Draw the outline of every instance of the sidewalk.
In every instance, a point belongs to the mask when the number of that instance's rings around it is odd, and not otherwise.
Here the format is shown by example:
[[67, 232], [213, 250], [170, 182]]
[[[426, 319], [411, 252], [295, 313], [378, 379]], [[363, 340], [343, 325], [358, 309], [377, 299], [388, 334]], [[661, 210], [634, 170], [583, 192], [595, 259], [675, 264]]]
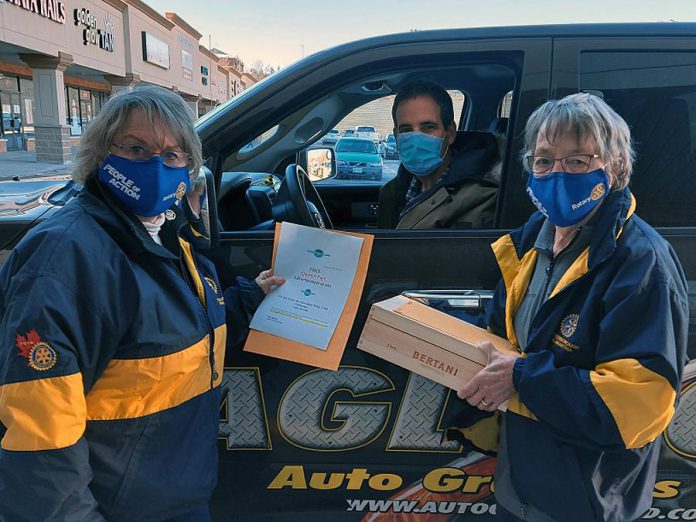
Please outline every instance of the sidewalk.
[[21, 151], [10, 151], [5, 153], [0, 154], [0, 181], [11, 179], [17, 176], [24, 178], [39, 176], [69, 175], [72, 167], [71, 162], [61, 165], [53, 163], [37, 162], [35, 152]]

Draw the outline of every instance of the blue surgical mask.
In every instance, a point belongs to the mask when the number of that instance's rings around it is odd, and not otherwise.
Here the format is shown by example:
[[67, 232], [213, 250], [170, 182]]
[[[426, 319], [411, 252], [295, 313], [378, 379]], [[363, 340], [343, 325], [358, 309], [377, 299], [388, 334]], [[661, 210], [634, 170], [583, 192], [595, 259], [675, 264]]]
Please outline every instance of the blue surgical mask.
[[530, 173], [526, 192], [537, 209], [553, 224], [561, 227], [568, 227], [578, 224], [591, 213], [609, 192], [609, 184], [610, 178], [602, 168], [583, 174], [570, 174], [563, 172], [553, 172], [547, 175], [536, 177]]
[[401, 162], [408, 171], [417, 176], [422, 177], [426, 176], [432, 173], [444, 162], [441, 153], [443, 138], [422, 133], [417, 131], [409, 132], [399, 133], [397, 137], [397, 142], [400, 159]]
[[185, 167], [171, 167], [164, 165], [163, 160], [159, 155], [145, 161], [136, 161], [110, 154], [104, 160], [99, 170], [98, 179], [112, 193], [130, 210], [137, 216], [150, 217], [158, 215], [171, 207], [174, 203], [182, 198], [190, 186], [189, 170]]

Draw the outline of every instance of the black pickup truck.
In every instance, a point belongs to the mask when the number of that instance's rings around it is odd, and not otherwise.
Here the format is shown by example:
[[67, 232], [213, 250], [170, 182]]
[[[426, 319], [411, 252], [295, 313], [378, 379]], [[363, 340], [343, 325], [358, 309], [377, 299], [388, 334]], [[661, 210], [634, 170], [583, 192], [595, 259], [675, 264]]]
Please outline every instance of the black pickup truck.
[[[525, 177], [519, 157], [524, 125], [531, 112], [545, 100], [584, 90], [602, 97], [630, 124], [638, 156], [631, 187], [637, 199], [637, 213], [656, 228], [675, 248], [689, 281], [692, 310], [696, 291], [696, 24], [660, 23], [486, 28], [417, 32], [366, 39], [317, 53], [269, 77], [202, 118], [196, 125], [203, 143], [206, 166], [215, 176], [221, 239], [211, 254], [226, 285], [237, 275], [254, 276], [271, 261], [274, 221], [285, 220], [315, 226], [319, 220], [338, 229], [371, 233], [376, 238], [361, 303], [339, 370], [331, 372], [241, 351], [241, 336], [232, 334], [226, 362], [220, 424], [220, 474], [213, 502], [214, 520], [415, 520], [493, 520], [496, 509], [491, 487], [495, 459], [479, 453], [464, 453], [456, 442], [442, 442], [441, 415], [448, 401], [456, 400], [446, 388], [358, 350], [356, 344], [371, 303], [402, 293], [426, 299], [447, 299], [454, 306], [473, 309], [483, 306], [499, 277], [489, 245], [507, 231], [522, 224], [534, 210], [525, 194]], [[404, 84], [421, 77], [436, 81], [453, 93], [459, 130], [493, 132], [504, 135], [502, 174], [493, 229], [387, 230], [376, 227], [380, 182], [334, 180], [336, 166], [331, 150], [319, 149], [323, 135], [352, 121], [380, 122], [388, 118], [392, 97]], [[687, 367], [677, 414], [664, 434], [653, 506], [641, 519], [696, 520], [696, 365]], [[40, 209], [62, 204], [75, 189], [50, 185], [50, 193], [31, 198], [0, 213], [0, 236], [4, 250], [11, 249], [26, 227], [47, 216]], [[689, 355], [696, 355], [696, 320], [692, 312], [689, 324]], [[313, 184], [294, 167], [297, 163], [309, 171]]]

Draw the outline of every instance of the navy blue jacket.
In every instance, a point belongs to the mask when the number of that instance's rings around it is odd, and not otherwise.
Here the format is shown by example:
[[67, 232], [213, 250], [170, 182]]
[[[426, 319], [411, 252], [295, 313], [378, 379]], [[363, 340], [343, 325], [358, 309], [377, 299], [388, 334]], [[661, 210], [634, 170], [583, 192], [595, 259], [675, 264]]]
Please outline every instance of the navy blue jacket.
[[[672, 418], [686, 355], [688, 328], [688, 301], [686, 280], [673, 249], [657, 232], [634, 214], [635, 200], [627, 189], [610, 193], [596, 215], [596, 233], [587, 249], [572, 264], [535, 317], [529, 329], [527, 350], [515, 363], [513, 380], [516, 391], [503, 418], [508, 433], [506, 451], [510, 462], [513, 486], [522, 504], [531, 504], [555, 520], [586, 522], [590, 520], [621, 521], [637, 519], [651, 504], [659, 449], [658, 437]], [[493, 247], [503, 277], [487, 310], [483, 325], [517, 346], [513, 320], [533, 273], [537, 255], [534, 244], [545, 217], [536, 212], [522, 228], [500, 238]], [[466, 408], [460, 401], [453, 425], [467, 424]]]
[[226, 335], [224, 299], [213, 264], [196, 252], [175, 220], [164, 224], [160, 235], [166, 248], [155, 243], [143, 227], [95, 182], [88, 182], [86, 189], [55, 216], [26, 234], [0, 271], [0, 430], [4, 425], [0, 451], [0, 520], [161, 520], [206, 506], [216, 482], [220, 396]]

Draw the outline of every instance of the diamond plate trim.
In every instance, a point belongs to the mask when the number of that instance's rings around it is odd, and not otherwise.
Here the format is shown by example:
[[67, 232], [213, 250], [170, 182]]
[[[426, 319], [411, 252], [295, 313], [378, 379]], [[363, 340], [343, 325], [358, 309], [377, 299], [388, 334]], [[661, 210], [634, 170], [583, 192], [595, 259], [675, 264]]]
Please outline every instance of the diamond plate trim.
[[[332, 401], [333, 394], [340, 391], [348, 392], [356, 398], [364, 395], [393, 390], [395, 386], [385, 377], [372, 370], [363, 368], [341, 367], [337, 371], [317, 370], [304, 375], [290, 386], [282, 400], [278, 414], [278, 423], [281, 434], [292, 444], [305, 449], [321, 451], [343, 451], [367, 445], [381, 434], [389, 417], [391, 406], [389, 402], [354, 401]], [[325, 426], [323, 420], [329, 420], [331, 426]]]
[[691, 459], [696, 460], [696, 382], [693, 382], [683, 391], [678, 408], [666, 431], [666, 439], [668, 446], [681, 456]]
[[270, 449], [270, 443], [266, 418], [262, 398], [259, 373], [252, 369], [225, 370], [221, 384], [223, 400], [225, 398], [227, 420], [220, 420], [219, 437], [227, 440], [227, 449]]
[[441, 413], [445, 405], [448, 395], [448, 389], [438, 383], [416, 374], [411, 374], [403, 398], [389, 443], [388, 449], [393, 450], [448, 451], [458, 451], [460, 444], [456, 441], [441, 441], [443, 433], [437, 429]]

